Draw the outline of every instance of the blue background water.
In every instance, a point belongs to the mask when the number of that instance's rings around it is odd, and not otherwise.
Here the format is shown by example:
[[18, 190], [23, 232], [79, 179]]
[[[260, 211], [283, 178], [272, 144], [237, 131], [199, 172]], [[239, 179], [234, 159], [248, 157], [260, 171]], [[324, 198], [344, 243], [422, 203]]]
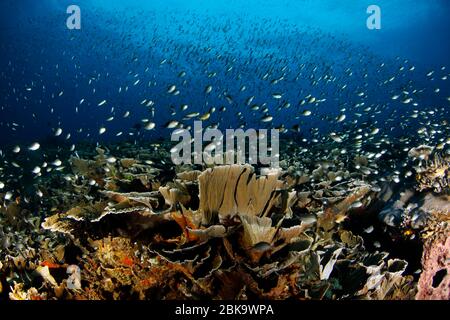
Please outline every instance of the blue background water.
[[[417, 66], [419, 76], [411, 75], [420, 85], [427, 71], [450, 65], [450, 45], [448, 39], [450, 28], [450, 3], [445, 0], [370, 0], [321, 1], [317, 0], [290, 1], [242, 0], [190, 1], [173, 0], [159, 1], [118, 0], [74, 1], [49, 0], [35, 1], [16, 1], [6, 0], [1, 2], [0, 24], [2, 57], [0, 68], [2, 82], [0, 94], [0, 144], [26, 143], [51, 137], [55, 128], [62, 127], [65, 131], [60, 139], [63, 143], [65, 134], [72, 133], [68, 142], [87, 139], [94, 141], [114, 139], [117, 132], [122, 131], [127, 135], [131, 128], [145, 117], [157, 123], [157, 129], [144, 135], [149, 138], [169, 138], [170, 133], [161, 126], [172, 118], [180, 119], [179, 105], [189, 104], [189, 111], [205, 112], [212, 106], [227, 105], [216, 97], [225, 91], [232, 92], [237, 109], [251, 93], [257, 95], [257, 104], [267, 102], [272, 112], [277, 107], [269, 96], [275, 91], [287, 92], [285, 98], [295, 106], [300, 97], [297, 88], [306, 87], [304, 97], [308, 91], [326, 97], [328, 101], [309, 125], [322, 127], [318, 119], [321, 115], [338, 115], [339, 104], [346, 101], [333, 101], [335, 91], [323, 86], [310, 87], [302, 81], [272, 90], [254, 79], [256, 68], [269, 69], [272, 62], [264, 60], [266, 52], [275, 52], [278, 57], [289, 57], [287, 64], [293, 69], [302, 63], [332, 65], [343, 73], [348, 65], [340, 63], [346, 54], [342, 47], [348, 48], [355, 56], [372, 57], [373, 64], [366, 62], [349, 66], [356, 74], [365, 71], [375, 74], [380, 62], [386, 62], [388, 70], [393, 76], [406, 58], [409, 64]], [[371, 31], [366, 28], [366, 7], [371, 4], [378, 4], [382, 10], [382, 30]], [[78, 4], [82, 11], [82, 30], [69, 31], [66, 27], [66, 9], [69, 4]], [[233, 67], [239, 69], [242, 77], [238, 81], [224, 74], [224, 65], [216, 61], [217, 52], [236, 57]], [[374, 91], [370, 101], [377, 105], [389, 100], [389, 95], [378, 89], [377, 81], [369, 81], [368, 91]], [[211, 122], [220, 122], [226, 127], [236, 126], [237, 121], [233, 112], [213, 116]], [[274, 125], [295, 123], [288, 113], [280, 113], [274, 121]], [[251, 40], [256, 37], [269, 40], [270, 48], [253, 48]], [[167, 96], [167, 86], [175, 82], [182, 92], [179, 97]], [[212, 46], [212, 51], [189, 56], [190, 47]], [[143, 99], [155, 101], [154, 118], [147, 108], [140, 104]], [[182, 86], [177, 74], [186, 70], [188, 85]], [[212, 81], [203, 72], [208, 68], [219, 73]], [[246, 126], [260, 125], [256, 118], [247, 117]], [[301, 40], [306, 37], [305, 45], [316, 37], [318, 45], [305, 47]], [[205, 96], [204, 89], [209, 84], [214, 85], [211, 96]], [[429, 104], [443, 105], [441, 100], [430, 96]], [[257, 34], [250, 36], [245, 32], [253, 29], [256, 23], [259, 29]], [[250, 87], [246, 93], [240, 94], [238, 89], [245, 83]], [[306, 30], [307, 35], [297, 38], [294, 30]], [[99, 137], [98, 130], [102, 126], [108, 127], [107, 133]], [[395, 80], [399, 89], [410, 79]], [[216, 26], [226, 26], [230, 30], [225, 33], [216, 30]], [[448, 82], [440, 88], [449, 96]], [[109, 102], [103, 107], [96, 106], [104, 98]], [[113, 106], [115, 119], [107, 123]], [[117, 88], [127, 86], [129, 91], [120, 93]], [[170, 116], [170, 105], [177, 111], [177, 115]], [[291, 53], [301, 51], [303, 55], [295, 58]], [[125, 119], [121, 115], [130, 110], [131, 116]], [[347, 84], [358, 90], [358, 82]], [[141, 82], [136, 86], [132, 85], [137, 78]], [[189, 34], [179, 31], [191, 28]], [[79, 105], [80, 99], [85, 99], [85, 104]], [[165, 58], [169, 62], [160, 66]], [[246, 64], [250, 56], [253, 62]], [[205, 68], [207, 60], [211, 65]]]

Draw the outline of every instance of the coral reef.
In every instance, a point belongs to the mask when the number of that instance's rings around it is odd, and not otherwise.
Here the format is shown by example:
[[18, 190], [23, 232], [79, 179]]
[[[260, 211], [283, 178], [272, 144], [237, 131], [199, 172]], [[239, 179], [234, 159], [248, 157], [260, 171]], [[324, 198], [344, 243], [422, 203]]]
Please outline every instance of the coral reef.
[[[443, 269], [448, 271], [448, 199], [443, 189], [440, 195], [425, 192], [426, 189], [405, 189], [396, 200], [389, 190], [382, 192], [381, 188], [367, 180], [364, 171], [374, 170], [364, 157], [355, 156], [353, 164], [359, 172], [352, 175], [336, 154], [335, 161], [319, 161], [310, 172], [301, 162], [284, 163], [284, 171], [242, 165], [227, 165], [208, 168], [164, 165], [158, 167], [157, 163], [168, 163], [167, 156], [160, 148], [141, 152], [136, 159], [132, 158], [132, 146], [118, 150], [104, 148], [85, 155], [86, 159], [70, 158], [70, 172], [61, 172], [59, 177], [43, 181], [40, 186], [43, 196], [39, 203], [10, 201], [1, 213], [1, 218], [8, 222], [8, 228], [0, 229], [2, 242], [0, 287], [3, 297], [11, 299], [203, 299], [405, 299], [448, 298], [448, 272], [436, 286]], [[417, 276], [408, 269], [408, 262], [376, 248], [368, 250], [364, 239], [366, 232], [360, 234], [348, 228], [348, 222], [383, 200], [385, 204], [379, 216], [389, 228], [414, 229], [424, 242], [423, 267], [417, 292]], [[36, 207], [45, 214], [33, 215], [29, 210]]]

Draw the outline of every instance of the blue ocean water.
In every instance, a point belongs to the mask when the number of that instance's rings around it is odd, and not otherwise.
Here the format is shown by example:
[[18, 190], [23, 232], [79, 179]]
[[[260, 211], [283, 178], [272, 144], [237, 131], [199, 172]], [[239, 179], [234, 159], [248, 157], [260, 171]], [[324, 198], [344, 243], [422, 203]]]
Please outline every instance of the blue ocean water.
[[[235, 0], [221, 1], [182, 0], [159, 1], [51, 1], [8, 1], [1, 3], [1, 49], [0, 142], [3, 146], [47, 140], [56, 143], [97, 142], [137, 137], [150, 140], [155, 138], [170, 139], [170, 131], [163, 126], [172, 119], [189, 126], [182, 118], [189, 113], [205, 113], [215, 107], [207, 123], [225, 128], [244, 127], [283, 127], [307, 135], [313, 128], [326, 132], [331, 122], [344, 108], [349, 122], [354, 118], [355, 108], [371, 106], [371, 111], [362, 112], [365, 119], [375, 126], [385, 126], [390, 133], [389, 122], [396, 123], [413, 108], [392, 101], [391, 96], [402, 91], [425, 90], [415, 101], [415, 109], [438, 107], [448, 108], [446, 97], [450, 96], [448, 82], [438, 79], [447, 75], [450, 60], [448, 36], [450, 29], [450, 4], [443, 0], [430, 1], [382, 0], [319, 1], [311, 0], [293, 1]], [[382, 30], [370, 30], [366, 27], [367, 7], [375, 3], [381, 8]], [[81, 10], [82, 30], [69, 30], [66, 26], [67, 6], [77, 4]], [[312, 117], [301, 117], [305, 108], [301, 103], [309, 94], [324, 101], [312, 107]], [[251, 111], [246, 104], [250, 96], [259, 109]], [[268, 125], [259, 120], [268, 114], [274, 117]], [[155, 129], [147, 131], [142, 128], [150, 121], [155, 123]], [[346, 124], [332, 123], [334, 130], [345, 130]], [[168, 94], [168, 87], [177, 86], [178, 95]], [[437, 78], [430, 79], [425, 75], [433, 70]], [[64, 132], [58, 137], [53, 136], [59, 127]], [[274, 93], [282, 93], [282, 99], [273, 99]], [[280, 77], [285, 77], [275, 85], [270, 82]], [[106, 132], [100, 136], [98, 128], [105, 128]], [[211, 93], [205, 93], [207, 86], [213, 87]], [[416, 67], [414, 71], [406, 72], [412, 66]], [[408, 122], [403, 129], [413, 126]], [[217, 111], [224, 106], [227, 111]]]

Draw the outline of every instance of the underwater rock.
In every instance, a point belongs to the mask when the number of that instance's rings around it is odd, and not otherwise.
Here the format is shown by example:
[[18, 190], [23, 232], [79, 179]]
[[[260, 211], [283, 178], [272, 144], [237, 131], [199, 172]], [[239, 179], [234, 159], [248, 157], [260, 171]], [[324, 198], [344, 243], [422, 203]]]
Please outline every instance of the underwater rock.
[[421, 299], [434, 300], [438, 299], [443, 300], [450, 300], [450, 224], [450, 210], [445, 213], [438, 213], [434, 215], [432, 220], [429, 224], [425, 234], [425, 239], [424, 250], [422, 260], [422, 266], [423, 270], [418, 283], [418, 291], [415, 299]]

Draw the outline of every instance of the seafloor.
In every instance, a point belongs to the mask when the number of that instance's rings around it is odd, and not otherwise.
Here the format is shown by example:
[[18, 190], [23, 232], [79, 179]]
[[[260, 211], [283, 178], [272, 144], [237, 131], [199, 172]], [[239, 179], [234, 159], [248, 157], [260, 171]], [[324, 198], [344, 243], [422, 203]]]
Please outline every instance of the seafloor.
[[[173, 165], [169, 155], [170, 145], [118, 143], [99, 147], [87, 144], [78, 148], [77, 156], [63, 160], [61, 166], [35, 181], [16, 180], [16, 195], [0, 190], [0, 199], [4, 200], [0, 212], [0, 299], [25, 300], [62, 299], [66, 300], [101, 299], [420, 299], [450, 299], [449, 156], [424, 145], [410, 150], [408, 159], [390, 159], [376, 167], [370, 159], [324, 145], [304, 153], [295, 143], [283, 143], [281, 169], [273, 170], [245, 165], [214, 166]], [[389, 162], [404, 162], [404, 171], [389, 172]], [[48, 157], [62, 150], [44, 150]]]

